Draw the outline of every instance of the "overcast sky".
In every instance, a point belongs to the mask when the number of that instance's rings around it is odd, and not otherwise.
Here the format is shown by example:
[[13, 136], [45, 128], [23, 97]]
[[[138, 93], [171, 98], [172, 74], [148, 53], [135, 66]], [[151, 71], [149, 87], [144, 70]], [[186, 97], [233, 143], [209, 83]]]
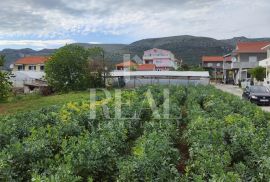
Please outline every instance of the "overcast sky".
[[270, 37], [270, 0], [78, 0], [74, 1], [68, 0], [1, 0], [0, 5], [1, 9], [0, 14], [0, 49], [7, 48], [19, 48], [30, 47], [36, 49], [59, 47], [67, 43], [78, 42], [111, 43], [130, 43], [137, 40], [146, 38], [172, 36], [177, 35], [189, 35], [213, 37], [219, 39], [230, 38], [238, 36], [245, 36], [253, 38], [258, 37]]

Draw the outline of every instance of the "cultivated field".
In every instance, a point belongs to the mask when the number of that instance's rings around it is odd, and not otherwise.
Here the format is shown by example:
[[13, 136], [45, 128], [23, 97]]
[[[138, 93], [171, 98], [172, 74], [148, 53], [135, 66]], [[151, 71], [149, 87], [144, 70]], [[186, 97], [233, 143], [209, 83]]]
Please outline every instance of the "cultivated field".
[[135, 181], [268, 181], [270, 177], [270, 132], [269, 113], [264, 112], [259, 108], [235, 96], [220, 91], [211, 86], [170, 87], [150, 86], [132, 90], [124, 90], [120, 93], [111, 91], [113, 96], [109, 98], [98, 92], [95, 98], [97, 102], [91, 102], [87, 99], [76, 102], [71, 102], [62, 106], [51, 106], [35, 111], [0, 117], [0, 140], [1, 144], [0, 161], [0, 181], [7, 181]]

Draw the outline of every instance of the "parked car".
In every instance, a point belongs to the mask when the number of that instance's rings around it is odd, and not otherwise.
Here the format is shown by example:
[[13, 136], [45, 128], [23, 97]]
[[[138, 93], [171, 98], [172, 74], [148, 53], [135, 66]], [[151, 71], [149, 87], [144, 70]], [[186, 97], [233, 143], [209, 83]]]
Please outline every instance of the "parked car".
[[249, 101], [258, 105], [270, 105], [270, 91], [267, 87], [263, 86], [247, 86], [244, 91], [242, 95], [242, 98], [249, 100]]

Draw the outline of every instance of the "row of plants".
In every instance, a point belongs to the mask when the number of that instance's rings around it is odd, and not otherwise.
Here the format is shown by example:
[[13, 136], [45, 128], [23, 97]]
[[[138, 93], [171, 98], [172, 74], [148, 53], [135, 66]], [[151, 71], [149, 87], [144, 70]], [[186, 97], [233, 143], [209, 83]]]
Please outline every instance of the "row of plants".
[[266, 181], [270, 178], [269, 174], [270, 168], [270, 138], [269, 114], [261, 111], [258, 107], [208, 86], [191, 86], [187, 87], [177, 86], [166, 87], [158, 86], [151, 86], [130, 90], [120, 90], [110, 91], [111, 97], [107, 97], [101, 92], [97, 92], [94, 103], [84, 100], [67, 104], [61, 107], [51, 107], [32, 112], [0, 117], [0, 181], [153, 181]]
[[[122, 101], [120, 118], [115, 117], [115, 109], [116, 97], [105, 98], [104, 94], [98, 94], [94, 103], [87, 101], [66, 104], [62, 107], [53, 107], [33, 112], [1, 117], [0, 134], [1, 147], [0, 158], [0, 181], [104, 181], [149, 180], [153, 179], [164, 180], [167, 178], [174, 179], [178, 179], [180, 175], [177, 170], [177, 162], [180, 158], [179, 153], [174, 144], [177, 134], [177, 125], [174, 121], [170, 123], [164, 120], [156, 120], [155, 115], [156, 111], [163, 112], [163, 95], [158, 93], [163, 89], [157, 87], [149, 88], [153, 94], [149, 95], [146, 88], [132, 91], [122, 91], [121, 96]], [[91, 119], [89, 111], [94, 108], [96, 109], [96, 117]], [[148, 97], [150, 102], [141, 102]], [[175, 110], [175, 117], [179, 112]], [[157, 101], [153, 105], [152, 101]]]
[[229, 94], [221, 92], [213, 88], [205, 87], [190, 87], [188, 99], [187, 103], [188, 107], [188, 121], [187, 129], [185, 133], [185, 137], [189, 144], [190, 158], [186, 170], [186, 176], [188, 180], [195, 179], [201, 181], [268, 181], [270, 178], [269, 174], [270, 168], [270, 133], [269, 114], [264, 112], [258, 107]]

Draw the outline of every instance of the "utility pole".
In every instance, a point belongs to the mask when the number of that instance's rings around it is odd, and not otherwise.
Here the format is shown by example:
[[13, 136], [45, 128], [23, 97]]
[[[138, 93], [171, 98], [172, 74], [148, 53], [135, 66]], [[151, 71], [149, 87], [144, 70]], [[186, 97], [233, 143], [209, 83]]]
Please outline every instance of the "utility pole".
[[217, 85], [217, 68], [215, 66], [215, 82]]
[[268, 84], [268, 80], [269, 82], [268, 77], [268, 61], [266, 61], [266, 75], [265, 79], [267, 86]]
[[222, 64], [223, 68], [223, 83], [226, 84], [226, 79], [225, 66], [225, 59], [227, 58], [223, 57], [223, 66]]
[[102, 56], [103, 70], [103, 75], [104, 87], [106, 87], [106, 69], [107, 71], [105, 64], [105, 52], [103, 49], [101, 52]]

